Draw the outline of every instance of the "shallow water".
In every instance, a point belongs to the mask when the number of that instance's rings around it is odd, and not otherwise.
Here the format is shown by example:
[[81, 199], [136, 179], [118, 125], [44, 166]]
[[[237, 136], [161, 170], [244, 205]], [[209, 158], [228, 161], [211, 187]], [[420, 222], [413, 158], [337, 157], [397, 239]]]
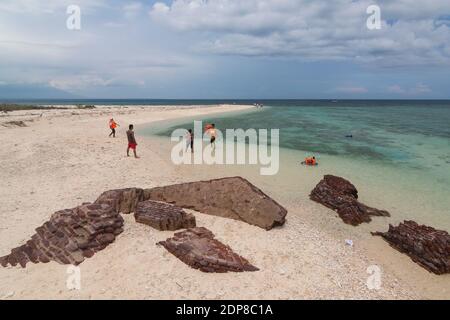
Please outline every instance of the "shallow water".
[[[249, 112], [218, 115], [214, 115], [214, 119], [196, 119], [215, 123], [219, 129], [234, 128], [250, 129], [275, 128], [280, 129], [281, 162], [278, 177], [273, 177], [273, 181], [289, 182], [293, 192], [298, 190], [301, 179], [308, 188], [317, 183], [321, 175], [329, 173], [343, 176], [355, 183], [360, 191], [361, 197], [371, 204], [390, 210], [393, 214], [391, 223], [398, 222], [404, 219], [411, 219], [450, 231], [450, 102], [393, 101], [369, 102], [361, 101], [339, 102], [304, 102], [273, 102], [271, 106]], [[155, 127], [147, 133], [169, 136], [175, 128], [189, 128], [193, 126], [192, 120]], [[316, 155], [321, 166], [306, 171], [298, 165], [306, 155]], [[350, 134], [354, 138], [345, 138]]]

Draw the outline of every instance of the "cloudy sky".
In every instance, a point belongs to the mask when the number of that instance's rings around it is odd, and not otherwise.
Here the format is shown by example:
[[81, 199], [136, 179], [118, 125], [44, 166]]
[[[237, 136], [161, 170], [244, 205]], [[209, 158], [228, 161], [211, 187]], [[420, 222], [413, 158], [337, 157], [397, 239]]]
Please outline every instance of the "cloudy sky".
[[[93, 0], [0, 0], [0, 98], [58, 98], [67, 97], [90, 98], [250, 98], [396, 98], [403, 99], [450, 98], [450, 0], [323, 0], [147, 0], [143, 1]], [[68, 5], [77, 4], [81, 9], [81, 30], [69, 30], [66, 25]], [[381, 30], [367, 29], [367, 7], [375, 4], [381, 8]]]

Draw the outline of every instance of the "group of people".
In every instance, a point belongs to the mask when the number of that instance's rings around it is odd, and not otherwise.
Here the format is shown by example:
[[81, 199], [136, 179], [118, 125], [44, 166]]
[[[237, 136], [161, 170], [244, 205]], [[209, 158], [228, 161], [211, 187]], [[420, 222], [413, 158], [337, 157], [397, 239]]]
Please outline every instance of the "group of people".
[[[137, 150], [137, 144], [134, 132], [134, 124], [129, 124], [129, 130], [126, 132], [128, 141], [127, 156], [129, 157], [130, 150], [133, 150], [134, 157], [138, 159], [136, 148]], [[215, 124], [209, 124], [205, 126], [205, 131], [210, 137], [210, 144], [214, 149], [217, 136], [217, 133]], [[186, 153], [190, 149], [192, 154], [194, 152], [194, 141], [195, 137], [192, 129], [189, 129], [186, 138]], [[111, 131], [109, 137], [115, 138], [116, 134], [116, 129], [119, 125], [114, 119], [110, 119], [109, 124]], [[314, 155], [311, 157], [306, 157], [302, 164], [308, 166], [317, 166], [318, 163]]]
[[[126, 132], [128, 141], [127, 154], [128, 158], [130, 150], [133, 150], [134, 156], [135, 158], [139, 158], [137, 155], [137, 144], [134, 132], [134, 124], [129, 124], [129, 130]], [[215, 124], [210, 124], [205, 127], [205, 131], [210, 137], [210, 143], [215, 149], [215, 142], [217, 137], [217, 133]], [[194, 134], [192, 129], [189, 129], [186, 138], [186, 153], [190, 149], [193, 154], [194, 152]], [[116, 128], [120, 125], [112, 118], [109, 122], [109, 126], [111, 130], [109, 137], [116, 138]]]
[[[135, 137], [134, 130], [134, 126], [135, 125], [131, 124], [129, 126], [129, 130], [126, 132], [128, 141], [127, 154], [128, 158], [129, 156], [130, 150], [133, 150], [134, 157], [138, 159], [137, 153], [136, 148], [137, 150], [137, 143]], [[119, 125], [114, 119], [110, 119], [109, 124], [109, 126], [111, 130], [109, 137], [111, 137], [115, 138], [116, 136], [116, 129]]]
[[[215, 124], [207, 124], [205, 128], [205, 133], [207, 133], [210, 137], [210, 143], [215, 149], [215, 144], [217, 136], [217, 133]], [[192, 154], [193, 152], [194, 154], [194, 141], [195, 139], [194, 134], [192, 129], [189, 129], [187, 134], [186, 137], [186, 152], [190, 151], [188, 150], [190, 149]]]

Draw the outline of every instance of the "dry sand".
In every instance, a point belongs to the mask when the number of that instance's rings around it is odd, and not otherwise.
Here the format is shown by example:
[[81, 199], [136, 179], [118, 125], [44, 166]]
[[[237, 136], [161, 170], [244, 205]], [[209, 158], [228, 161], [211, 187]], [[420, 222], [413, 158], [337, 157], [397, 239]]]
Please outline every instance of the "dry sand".
[[[119, 236], [116, 242], [81, 265], [81, 290], [67, 290], [67, 267], [56, 263], [31, 265], [26, 268], [0, 268], [0, 298], [9, 299], [334, 299], [407, 299], [424, 297], [405, 281], [399, 279], [388, 265], [382, 265], [382, 284], [380, 290], [369, 290], [367, 286], [367, 268], [374, 264], [374, 258], [358, 248], [346, 246], [344, 240], [331, 233], [310, 218], [327, 210], [309, 202], [301, 202], [286, 196], [279, 177], [255, 178], [254, 168], [250, 168], [247, 177], [289, 210], [287, 225], [268, 232], [241, 222], [195, 213], [198, 225], [211, 229], [219, 239], [256, 265], [261, 271], [253, 273], [206, 274], [189, 268], [155, 243], [171, 236], [172, 232], [160, 232], [134, 222], [133, 216], [125, 216], [125, 232]], [[100, 108], [92, 110], [61, 110], [13, 112], [0, 115], [0, 167], [1, 173], [0, 196], [0, 257], [28, 240], [36, 228], [49, 219], [52, 213], [61, 209], [74, 207], [84, 202], [92, 201], [105, 190], [129, 187], [147, 188], [175, 183], [233, 175], [238, 171], [232, 167], [176, 167], [170, 161], [170, 145], [163, 138], [145, 138], [139, 135], [139, 124], [188, 116], [197, 116], [228, 111], [245, 110], [246, 106], [220, 106], [179, 108], [166, 106], [155, 108]], [[126, 141], [125, 131], [129, 122], [137, 125], [138, 152], [142, 158], [138, 160], [125, 157]], [[107, 123], [112, 116], [120, 125], [116, 139], [108, 138], [109, 131]], [[24, 121], [26, 128], [3, 124], [10, 121]], [[329, 214], [321, 223], [342, 223]]]

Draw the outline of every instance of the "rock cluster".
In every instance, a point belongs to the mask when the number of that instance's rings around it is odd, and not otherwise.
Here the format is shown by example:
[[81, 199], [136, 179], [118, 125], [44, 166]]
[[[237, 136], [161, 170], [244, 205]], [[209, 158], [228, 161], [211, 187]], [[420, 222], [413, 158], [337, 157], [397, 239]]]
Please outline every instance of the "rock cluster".
[[18, 264], [25, 268], [28, 262], [37, 263], [47, 263], [51, 261], [55, 261], [61, 264], [68, 264], [77, 265], [83, 262], [85, 258], [90, 258], [97, 252], [104, 249], [108, 245], [114, 241], [117, 235], [123, 232], [123, 219], [111, 206], [103, 204], [86, 204], [75, 208], [59, 211], [53, 214], [48, 222], [37, 228], [36, 232], [26, 244], [12, 250], [10, 255], [0, 258], [0, 264], [4, 267], [10, 265], [15, 266]]
[[326, 175], [313, 190], [310, 195], [310, 199], [336, 211], [343, 221], [347, 224], [356, 226], [362, 223], [367, 223], [371, 221], [371, 216], [390, 216], [390, 214], [386, 211], [369, 207], [363, 204], [358, 201], [358, 192], [354, 185], [342, 178], [330, 175]]
[[174, 237], [158, 243], [163, 246], [171, 253], [177, 257], [186, 264], [193, 268], [198, 269], [204, 272], [213, 273], [238, 272], [251, 271], [258, 271], [258, 269], [252, 265], [244, 258], [233, 252], [231, 248], [216, 240], [214, 234], [206, 228], [201, 227], [186, 230], [182, 232], [176, 233]]
[[181, 229], [186, 229], [196, 227], [196, 222], [195, 217], [191, 214], [187, 213], [182, 209], [176, 206], [160, 202], [150, 201], [139, 202], [136, 208], [134, 214], [136, 222], [145, 224], [161, 231], [175, 231]]
[[5, 267], [9, 265], [26, 267], [28, 262], [39, 263], [47, 263], [53, 261], [63, 264], [77, 265], [115, 241], [116, 236], [123, 232], [123, 219], [120, 214], [129, 214], [134, 212], [136, 221], [149, 225], [159, 230], [176, 230], [186, 228], [195, 228], [179, 234], [163, 243], [165, 247], [190, 265], [207, 272], [248, 271], [258, 270], [243, 258], [233, 253], [231, 249], [214, 239], [214, 235], [206, 229], [196, 227], [195, 217], [185, 212], [181, 207], [197, 210], [204, 213], [236, 219], [268, 229], [284, 223], [287, 211], [257, 188], [241, 177], [223, 179], [164, 187], [145, 190], [136, 188], [113, 190], [105, 192], [92, 204], [84, 204], [73, 209], [66, 209], [54, 213], [49, 220], [36, 230], [36, 234], [25, 244], [12, 250], [10, 254], [0, 258], [0, 264]]
[[450, 235], [445, 231], [437, 230], [431, 227], [420, 225], [413, 221], [406, 221], [395, 227], [390, 224], [388, 232], [384, 233], [381, 232], [373, 233], [374, 235], [383, 237], [391, 246], [401, 252], [406, 254], [414, 261], [429, 271], [439, 275], [450, 273]]
[[145, 199], [164, 202], [171, 203], [183, 208], [190, 209], [207, 214], [219, 216], [243, 221], [262, 228], [268, 230], [285, 223], [286, 209], [284, 208], [256, 187], [246, 180], [240, 177], [228, 178], [182, 184], [145, 190]]

